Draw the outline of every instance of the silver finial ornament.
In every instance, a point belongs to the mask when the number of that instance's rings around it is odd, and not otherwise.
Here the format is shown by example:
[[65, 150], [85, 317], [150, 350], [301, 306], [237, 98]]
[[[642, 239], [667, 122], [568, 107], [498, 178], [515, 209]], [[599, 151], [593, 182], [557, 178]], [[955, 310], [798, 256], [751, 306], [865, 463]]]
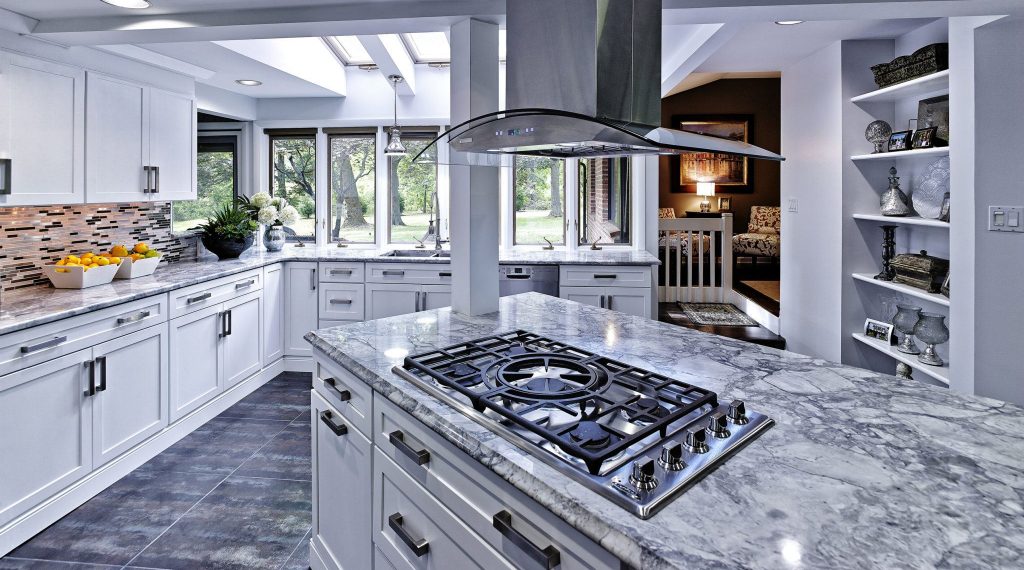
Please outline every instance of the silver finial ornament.
[[873, 153], [881, 153], [886, 152], [886, 145], [892, 133], [892, 128], [885, 120], [877, 120], [870, 123], [866, 129], [865, 134], [866, 139], [873, 144], [874, 148]]
[[881, 195], [880, 202], [881, 213], [886, 216], [905, 216], [911, 213], [911, 209], [908, 204], [908, 198], [900, 188], [899, 179], [896, 168], [892, 166], [889, 171], [890, 175], [889, 180], [889, 188]]

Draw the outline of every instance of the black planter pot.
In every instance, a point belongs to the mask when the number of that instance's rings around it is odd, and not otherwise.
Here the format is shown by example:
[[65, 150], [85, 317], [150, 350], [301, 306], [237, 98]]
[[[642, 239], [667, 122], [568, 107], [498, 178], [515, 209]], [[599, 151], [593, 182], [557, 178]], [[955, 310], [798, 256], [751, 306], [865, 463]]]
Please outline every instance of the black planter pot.
[[205, 248], [216, 255], [220, 260], [238, 258], [242, 253], [252, 246], [255, 240], [255, 235], [253, 234], [243, 239], [223, 239], [210, 236], [202, 236], [202, 242]]

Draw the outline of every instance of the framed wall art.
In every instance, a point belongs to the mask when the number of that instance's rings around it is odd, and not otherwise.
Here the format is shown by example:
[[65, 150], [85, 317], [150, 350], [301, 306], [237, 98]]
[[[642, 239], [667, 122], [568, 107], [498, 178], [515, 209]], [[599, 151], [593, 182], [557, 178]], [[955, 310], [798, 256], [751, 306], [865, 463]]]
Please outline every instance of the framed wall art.
[[[752, 170], [749, 158], [706, 152], [693, 152], [671, 157], [673, 184], [671, 191], [681, 193], [696, 193], [697, 182], [714, 182], [717, 193], [753, 193]], [[737, 141], [751, 142], [753, 127], [753, 115], [674, 115], [671, 123], [674, 128], [687, 132]]]

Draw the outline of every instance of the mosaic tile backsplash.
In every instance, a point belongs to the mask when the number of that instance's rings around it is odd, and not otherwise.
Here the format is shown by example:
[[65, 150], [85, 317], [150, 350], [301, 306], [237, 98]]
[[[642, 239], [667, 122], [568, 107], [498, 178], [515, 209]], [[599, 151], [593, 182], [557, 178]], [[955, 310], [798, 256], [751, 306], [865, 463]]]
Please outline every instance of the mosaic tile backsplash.
[[40, 267], [55, 262], [65, 255], [94, 251], [106, 251], [114, 244], [133, 244], [142, 240], [163, 254], [165, 263], [195, 259], [195, 239], [176, 236], [171, 233], [171, 202], [142, 203], [35, 206], [0, 208], [0, 290], [10, 290], [49, 284]]

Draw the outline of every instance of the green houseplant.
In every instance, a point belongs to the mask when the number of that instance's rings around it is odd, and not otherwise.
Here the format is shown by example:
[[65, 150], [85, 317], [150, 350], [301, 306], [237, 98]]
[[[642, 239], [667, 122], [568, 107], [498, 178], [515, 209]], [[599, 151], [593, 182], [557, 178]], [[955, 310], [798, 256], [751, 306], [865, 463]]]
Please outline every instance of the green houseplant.
[[234, 201], [230, 204], [219, 207], [207, 221], [197, 227], [198, 232], [204, 246], [220, 259], [232, 259], [238, 257], [253, 244], [258, 225], [244, 199]]

